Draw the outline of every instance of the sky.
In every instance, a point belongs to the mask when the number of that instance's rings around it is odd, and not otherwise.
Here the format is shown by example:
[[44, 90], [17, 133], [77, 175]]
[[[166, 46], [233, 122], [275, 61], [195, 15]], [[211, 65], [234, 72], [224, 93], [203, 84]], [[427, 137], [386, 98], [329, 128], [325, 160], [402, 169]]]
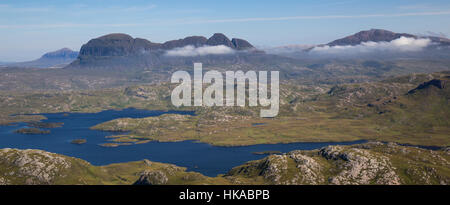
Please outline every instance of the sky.
[[126, 33], [134, 37], [144, 38], [154, 42], [162, 42], [194, 35], [209, 37], [214, 33], [223, 33], [230, 38], [236, 37], [245, 39], [254, 45], [262, 47], [301, 44], [321, 44], [350, 35], [359, 31], [377, 28], [398, 32], [422, 35], [435, 35], [450, 36], [450, 0], [395, 0], [279, 0], [275, 1], [259, 0], [230, 0], [224, 1], [200, 0], [171, 0], [157, 1], [129, 0], [125, 1], [113, 0], [80, 0], [76, 1], [58, 0], [0, 0], [0, 62], [23, 61], [39, 58], [44, 53], [66, 47], [78, 51], [82, 45], [91, 39], [110, 33]]

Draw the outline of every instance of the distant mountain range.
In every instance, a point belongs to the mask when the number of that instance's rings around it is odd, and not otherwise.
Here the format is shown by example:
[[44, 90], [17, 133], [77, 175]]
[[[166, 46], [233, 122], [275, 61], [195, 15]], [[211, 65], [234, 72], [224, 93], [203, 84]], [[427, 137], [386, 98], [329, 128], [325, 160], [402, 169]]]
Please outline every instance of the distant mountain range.
[[414, 35], [406, 33], [396, 33], [391, 31], [380, 29], [371, 29], [369, 30], [361, 31], [351, 35], [330, 42], [326, 44], [312, 45], [308, 45], [298, 44], [265, 48], [264, 51], [274, 54], [281, 54], [288, 55], [294, 53], [299, 53], [312, 50], [317, 47], [322, 47], [327, 46], [331, 47], [336, 46], [356, 46], [368, 42], [377, 42], [375, 43], [384, 42], [390, 42], [394, 40], [398, 39], [402, 37], [408, 38], [421, 39], [421, 38], [430, 39], [434, 47], [438, 46], [442, 46], [446, 47], [450, 46], [450, 39], [444, 37], [430, 36], [422, 36]]
[[445, 38], [441, 37], [427, 36], [418, 36], [410, 34], [404, 33], [395, 33], [391, 31], [380, 29], [370, 29], [372, 30], [361, 31], [352, 35], [339, 39], [333, 41], [325, 45], [332, 46], [339, 46], [356, 45], [360, 44], [364, 42], [389, 42], [393, 40], [397, 39], [401, 37], [413, 38], [417, 39], [418, 38], [429, 38], [432, 42], [442, 44], [440, 45], [450, 46], [450, 39]]
[[[230, 39], [222, 33], [216, 33], [209, 38], [201, 36], [192, 36], [181, 39], [168, 41], [163, 43], [157, 43], [141, 38], [134, 38], [126, 34], [115, 33], [96, 38], [89, 41], [81, 47], [79, 57], [66, 68], [106, 68], [110, 69], [117, 68], [145, 68], [167, 66], [177, 66], [192, 65], [193, 61], [202, 62], [205, 64], [232, 64], [242, 62], [254, 62], [258, 61], [265, 62], [265, 60], [257, 59], [252, 60], [251, 58], [260, 57], [263, 53], [247, 41], [243, 39], [235, 38]], [[176, 55], [168, 55], [169, 51], [177, 50]], [[232, 55], [224, 55], [226, 54], [234, 54]]]
[[91, 40], [82, 46], [80, 50], [80, 58], [88, 56], [118, 56], [137, 55], [152, 51], [165, 50], [169, 50], [186, 46], [191, 45], [195, 47], [224, 45], [236, 50], [245, 50], [254, 49], [254, 46], [245, 40], [236, 38], [231, 40], [221, 33], [217, 33], [208, 39], [202, 36], [192, 36], [181, 39], [168, 41], [164, 43], [155, 43], [145, 39], [139, 38], [134, 38], [126, 34], [114, 33], [115, 34], [110, 34]]
[[360, 44], [363, 42], [389, 42], [398, 38], [403, 37], [416, 38], [416, 36], [410, 34], [402, 33], [395, 33], [390, 31], [379, 29], [373, 29], [365, 31], [361, 31], [355, 34], [339, 39], [333, 41], [325, 45], [332, 46], [337, 46], [356, 45]]
[[76, 59], [78, 55], [78, 51], [72, 51], [71, 49], [67, 48], [62, 48], [62, 49], [44, 54], [43, 56], [38, 59], [31, 61], [22, 62], [8, 63], [3, 64], [5, 65], [15, 67], [28, 67], [41, 68], [58, 67], [62, 67], [66, 66]]
[[[256, 48], [246, 40], [237, 38], [230, 39], [222, 33], [216, 33], [209, 38], [201, 36], [191, 36], [181, 39], [168, 41], [163, 43], [157, 43], [141, 38], [134, 38], [127, 34], [115, 33], [102, 36], [91, 40], [82, 46], [79, 53], [66, 48], [44, 54], [41, 58], [32, 61], [15, 63], [0, 63], [4, 66], [27, 67], [35, 67], [39, 68], [50, 67], [85, 68], [144, 68], [168, 66], [183, 66], [190, 65], [195, 61], [207, 64], [228, 64], [245, 63], [250, 64], [279, 63], [296, 61], [292, 58], [300, 59], [316, 58], [317, 56], [304, 54], [318, 47], [351, 46], [356, 46], [366, 42], [389, 42], [402, 37], [418, 39], [427, 38], [431, 40], [430, 48], [441, 47], [450, 48], [450, 39], [442, 37], [426, 36], [420, 36], [404, 33], [397, 33], [380, 29], [370, 29], [372, 30], [361, 31], [352, 35], [320, 45], [293, 45], [268, 48], [261, 50]], [[433, 51], [426, 54], [419, 53], [386, 55], [400, 57], [443, 56], [442, 52]], [[165, 55], [174, 50], [184, 55]], [[375, 56], [374, 54], [362, 54], [369, 58]], [[227, 52], [222, 52], [224, 48], [228, 48]], [[376, 55], [384, 55], [380, 53]]]

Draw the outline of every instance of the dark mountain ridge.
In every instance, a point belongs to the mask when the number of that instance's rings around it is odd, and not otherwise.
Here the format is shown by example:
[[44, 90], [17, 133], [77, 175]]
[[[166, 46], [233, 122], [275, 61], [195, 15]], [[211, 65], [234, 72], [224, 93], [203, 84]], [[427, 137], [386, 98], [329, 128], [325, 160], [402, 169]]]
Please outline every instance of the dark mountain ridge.
[[343, 46], [352, 45], [352, 46], [360, 44], [364, 42], [389, 42], [396, 39], [403, 37], [419, 39], [417, 38], [426, 38], [430, 39], [434, 43], [439, 44], [445, 46], [450, 46], [450, 39], [442, 37], [430, 36], [419, 36], [406, 33], [396, 33], [391, 31], [380, 29], [371, 29], [369, 30], [361, 31], [352, 35], [339, 39], [333, 41], [325, 45], [332, 46]]
[[428, 90], [433, 89], [433, 88], [442, 90], [447, 88], [450, 82], [450, 76], [446, 76], [439, 79], [433, 79], [429, 81], [427, 81], [421, 84], [417, 87], [416, 88], [409, 91], [408, 94], [413, 94], [419, 91], [424, 90]]
[[[141, 38], [134, 38], [127, 34], [115, 33], [96, 38], [89, 41], [81, 47], [79, 55], [75, 61], [65, 68], [106, 68], [110, 69], [117, 68], [125, 68], [129, 69], [134, 68], [143, 69], [165, 66], [179, 66], [192, 65], [192, 62], [199, 61], [204, 63], [213, 65], [222, 64], [247, 63], [266, 62], [270, 59], [275, 58], [285, 58], [266, 54], [258, 50], [246, 40], [237, 38], [230, 39], [222, 33], [216, 33], [209, 38], [201, 36], [191, 36], [181, 39], [168, 41], [163, 43], [157, 43]], [[165, 55], [170, 50], [184, 47], [189, 45], [194, 47], [213, 46], [225, 46], [232, 49], [232, 55], [207, 54], [187, 56], [171, 56]]]
[[113, 33], [115, 34], [110, 34], [91, 40], [80, 48], [80, 56], [123, 56], [141, 54], [151, 51], [164, 50], [168, 50], [191, 45], [195, 47], [199, 47], [208, 45], [211, 46], [223, 45], [238, 50], [254, 49], [254, 46], [244, 40], [235, 38], [231, 40], [223, 34], [219, 33], [216, 33], [208, 39], [202, 36], [191, 36], [183, 39], [173, 40], [162, 43], [155, 43], [145, 39], [139, 38], [134, 38], [129, 35], [120, 33]]
[[361, 31], [355, 34], [339, 39], [333, 41], [325, 45], [331, 46], [335, 46], [356, 45], [360, 44], [363, 42], [370, 42], [368, 41], [375, 42], [389, 42], [393, 40], [397, 39], [401, 37], [416, 38], [416, 36], [410, 34], [404, 33], [395, 33], [391, 31], [380, 29], [370, 29], [372, 30]]

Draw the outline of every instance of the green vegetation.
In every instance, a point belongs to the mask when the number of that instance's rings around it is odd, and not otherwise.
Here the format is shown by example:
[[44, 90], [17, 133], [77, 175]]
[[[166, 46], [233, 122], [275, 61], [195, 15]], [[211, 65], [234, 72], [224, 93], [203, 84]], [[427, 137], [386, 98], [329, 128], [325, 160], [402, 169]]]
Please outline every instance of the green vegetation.
[[340, 141], [349, 141], [362, 139], [388, 141], [408, 144], [436, 146], [449, 146], [450, 121], [449, 90], [448, 86], [440, 89], [434, 86], [423, 88], [412, 94], [407, 93], [427, 80], [438, 79], [448, 83], [448, 73], [436, 73], [432, 74], [416, 74], [388, 79], [378, 82], [340, 84], [333, 86], [325, 84], [313, 85], [303, 85], [293, 81], [282, 82], [280, 90], [280, 113], [275, 119], [258, 118], [260, 107], [216, 107], [212, 108], [202, 107], [188, 107], [174, 108], [170, 102], [170, 91], [175, 86], [165, 83], [88, 91], [11, 93], [0, 93], [0, 123], [5, 124], [26, 121], [36, 122], [44, 117], [36, 115], [19, 115], [31, 113], [74, 112], [97, 112], [107, 109], [122, 109], [131, 107], [154, 110], [195, 110], [196, 116], [168, 115], [139, 119], [117, 119], [94, 126], [93, 129], [116, 131], [130, 131], [128, 135], [110, 136], [112, 146], [145, 143], [151, 140], [167, 141], [195, 140], [220, 146], [228, 146], [275, 143]]
[[448, 149], [435, 151], [397, 145], [392, 143], [386, 144], [375, 142], [370, 142], [365, 144], [348, 146], [328, 146], [319, 150], [303, 151], [293, 151], [285, 154], [268, 156], [260, 160], [251, 161], [231, 169], [227, 174], [214, 177], [208, 177], [196, 172], [189, 172], [184, 168], [169, 164], [154, 162], [147, 160], [113, 164], [105, 166], [94, 166], [83, 160], [38, 150], [0, 149], [0, 184], [182, 184], [305, 184], [450, 184], [450, 154]]
[[[417, 84], [387, 82], [379, 82], [356, 84], [344, 84], [331, 87], [304, 86], [293, 84], [284, 84], [281, 88], [281, 101], [280, 114], [276, 118], [264, 119], [258, 117], [258, 108], [250, 108], [244, 109], [231, 107], [209, 108], [196, 109], [196, 116], [186, 116], [174, 114], [137, 119], [126, 118], [122, 119], [117, 119], [94, 126], [93, 129], [112, 131], [126, 131], [131, 132], [125, 136], [112, 136], [118, 141], [141, 142], [150, 140], [167, 141], [195, 140], [220, 146], [230, 146], [275, 143], [306, 142], [329, 142], [361, 140], [378, 140], [418, 145], [437, 146], [450, 146], [449, 134], [450, 130], [450, 107], [448, 103], [450, 98], [450, 88], [446, 87], [438, 88], [432, 85], [418, 89], [413, 93], [407, 93], [418, 86]], [[444, 84], [449, 82], [447, 75], [443, 73], [435, 73], [431, 78], [438, 79]], [[412, 77], [418, 79], [417, 74]]]
[[399, 146], [393, 143], [385, 144], [378, 142], [370, 142], [365, 144], [348, 146], [331, 146], [325, 147], [319, 150], [305, 151], [294, 151], [281, 155], [272, 155], [260, 160], [247, 162], [246, 164], [231, 169], [224, 177], [230, 180], [244, 184], [393, 184], [439, 184], [444, 185], [450, 183], [450, 175], [449, 162], [450, 156], [448, 150], [431, 151], [412, 147]]

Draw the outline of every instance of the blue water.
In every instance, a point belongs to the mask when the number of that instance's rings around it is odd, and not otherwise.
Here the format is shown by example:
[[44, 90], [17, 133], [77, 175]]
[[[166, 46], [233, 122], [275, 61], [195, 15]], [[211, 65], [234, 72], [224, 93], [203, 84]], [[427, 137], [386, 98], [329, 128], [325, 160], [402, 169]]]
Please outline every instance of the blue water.
[[[163, 111], [153, 111], [134, 109], [125, 109], [120, 111], [114, 110], [110, 110], [97, 113], [63, 113], [41, 114], [48, 118], [45, 122], [64, 122], [63, 127], [51, 128], [51, 134], [30, 135], [15, 133], [14, 131], [21, 128], [27, 127], [25, 122], [7, 126], [0, 126], [0, 148], [39, 149], [83, 159], [94, 165], [104, 165], [115, 163], [141, 160], [148, 159], [151, 161], [175, 164], [179, 166], [187, 167], [189, 171], [196, 171], [208, 176], [214, 176], [225, 173], [233, 167], [240, 165], [251, 160], [261, 159], [265, 155], [256, 155], [251, 152], [256, 152], [274, 150], [276, 151], [287, 152], [294, 150], [309, 150], [318, 148], [329, 145], [344, 145], [360, 143], [365, 141], [346, 142], [340, 143], [299, 143], [264, 145], [243, 146], [237, 147], [222, 147], [212, 146], [208, 144], [191, 141], [175, 142], [152, 142], [144, 144], [139, 144], [127, 146], [111, 147], [103, 147], [98, 145], [107, 142], [106, 136], [117, 134], [113, 132], [107, 132], [88, 129], [97, 124], [114, 119], [127, 117], [138, 118], [161, 115], [167, 113], [192, 114], [192, 112], [174, 111], [165, 112]], [[80, 138], [87, 139], [87, 143], [79, 145], [70, 143], [74, 139]]]

